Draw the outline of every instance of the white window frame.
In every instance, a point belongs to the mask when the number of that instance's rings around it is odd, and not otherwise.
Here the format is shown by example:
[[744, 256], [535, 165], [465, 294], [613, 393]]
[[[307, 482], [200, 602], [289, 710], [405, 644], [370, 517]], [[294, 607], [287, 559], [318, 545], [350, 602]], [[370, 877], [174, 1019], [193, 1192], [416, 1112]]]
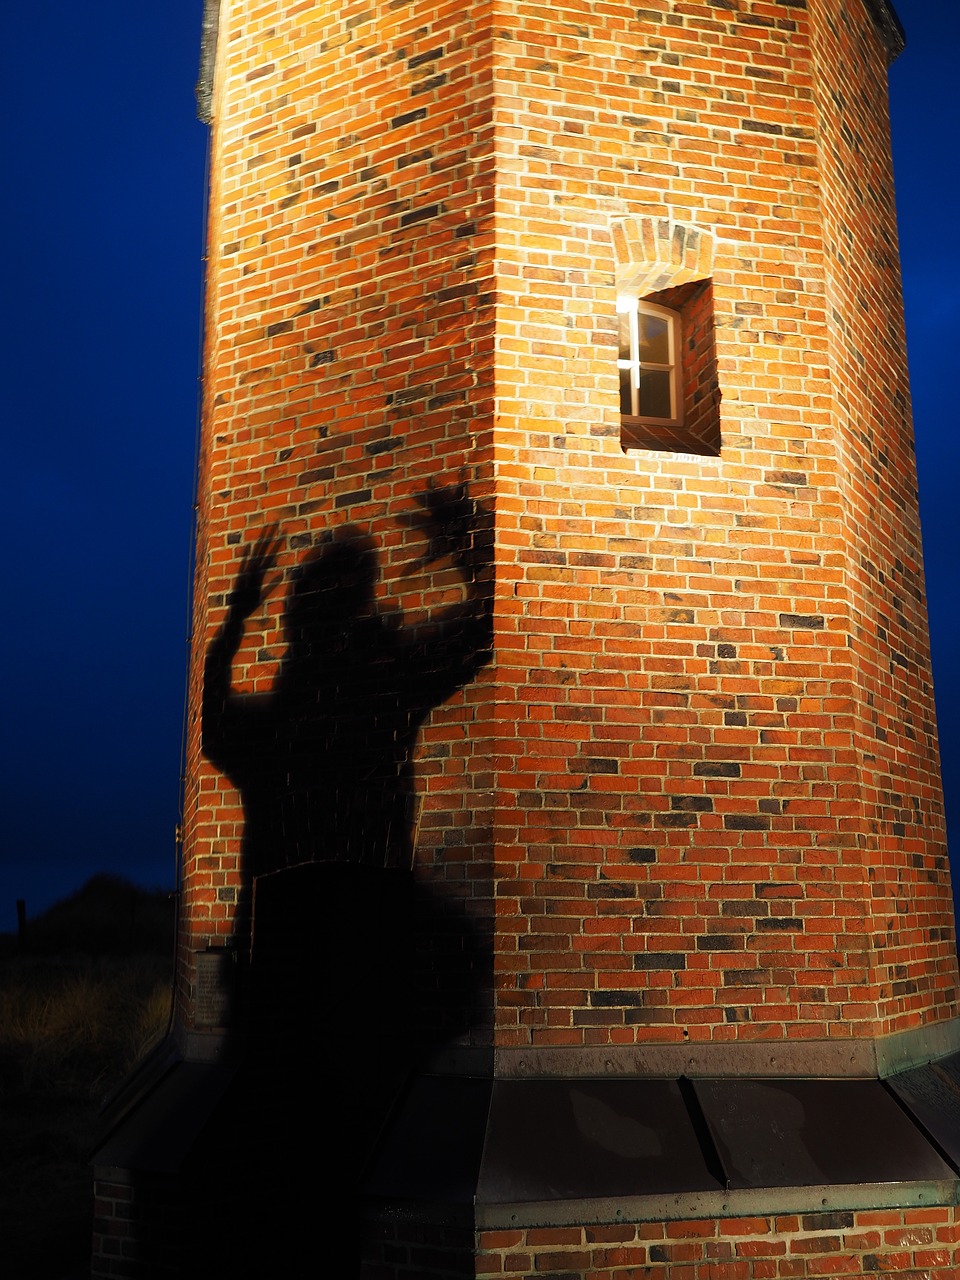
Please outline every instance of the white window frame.
[[[621, 420], [628, 423], [675, 428], [683, 425], [683, 411], [679, 353], [681, 349], [680, 313], [653, 303], [646, 302], [631, 294], [617, 294], [617, 313], [628, 315], [630, 328], [630, 354], [628, 359], [617, 358], [618, 370], [629, 370], [633, 413], [627, 414], [621, 413]], [[639, 401], [640, 373], [642, 369], [668, 372], [671, 416], [667, 418], [642, 414]], [[668, 348], [668, 364], [640, 360], [638, 318], [642, 313], [667, 320]]]

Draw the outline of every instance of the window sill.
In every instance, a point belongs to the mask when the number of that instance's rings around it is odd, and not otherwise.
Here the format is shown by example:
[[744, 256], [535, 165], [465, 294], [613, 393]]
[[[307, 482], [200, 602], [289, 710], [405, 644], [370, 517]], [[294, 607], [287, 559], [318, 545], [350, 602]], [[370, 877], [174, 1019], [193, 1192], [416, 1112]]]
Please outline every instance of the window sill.
[[621, 417], [621, 443], [624, 451], [638, 449], [714, 457], [719, 456], [719, 448], [696, 437], [682, 425], [676, 426], [654, 425], [634, 418]]

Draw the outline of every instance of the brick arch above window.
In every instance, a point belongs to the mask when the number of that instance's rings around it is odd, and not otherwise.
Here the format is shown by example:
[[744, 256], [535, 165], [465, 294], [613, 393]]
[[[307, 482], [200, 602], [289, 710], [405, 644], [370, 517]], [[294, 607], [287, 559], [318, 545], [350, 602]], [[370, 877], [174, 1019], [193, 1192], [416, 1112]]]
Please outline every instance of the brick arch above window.
[[641, 296], [712, 276], [714, 260], [714, 240], [709, 232], [670, 219], [646, 216], [614, 220], [611, 230], [617, 285]]

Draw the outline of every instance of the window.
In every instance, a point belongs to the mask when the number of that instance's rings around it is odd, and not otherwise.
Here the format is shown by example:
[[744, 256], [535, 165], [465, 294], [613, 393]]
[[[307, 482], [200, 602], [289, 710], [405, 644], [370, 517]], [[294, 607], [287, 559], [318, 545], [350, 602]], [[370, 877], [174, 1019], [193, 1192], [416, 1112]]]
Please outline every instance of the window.
[[622, 448], [718, 456], [720, 451], [719, 389], [715, 346], [712, 284], [708, 278], [670, 287], [642, 296], [627, 283], [617, 295], [618, 365], [621, 415], [620, 428]]
[[683, 413], [680, 382], [679, 355], [681, 348], [679, 314], [665, 307], [643, 301], [626, 294], [620, 294], [617, 301], [619, 332], [618, 366], [620, 383], [621, 417], [639, 424], [676, 428], [682, 425]]

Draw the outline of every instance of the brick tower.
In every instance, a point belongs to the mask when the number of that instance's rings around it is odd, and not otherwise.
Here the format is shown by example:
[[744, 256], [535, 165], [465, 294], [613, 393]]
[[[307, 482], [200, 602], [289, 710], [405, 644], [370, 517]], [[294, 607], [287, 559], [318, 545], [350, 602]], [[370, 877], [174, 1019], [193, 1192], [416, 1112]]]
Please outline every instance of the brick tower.
[[[957, 1275], [960, 1010], [929, 660], [888, 131], [886, 69], [903, 39], [889, 0], [651, 0], [642, 4], [476, 2], [208, 0], [205, 101], [212, 129], [204, 400], [176, 1037], [99, 1152], [99, 1275], [137, 1274], [163, 1251], [136, 1222], [179, 1222], [163, 1249], [168, 1274], [189, 1274], [191, 1204], [228, 1226], [235, 1161], [260, 1166], [247, 1212], [282, 1168], [284, 1231], [258, 1233], [259, 1275], [280, 1235], [321, 1274], [365, 1275], [770, 1280], [833, 1274]], [[181, 1095], [194, 1107], [161, 1154], [130, 1156], [134, 1133], [157, 1132]], [[289, 1172], [298, 1124], [329, 1155]], [[256, 1161], [238, 1155], [237, 1130], [255, 1134]], [[333, 1209], [301, 1228], [307, 1202]], [[316, 1172], [332, 1152], [343, 1177]]]

